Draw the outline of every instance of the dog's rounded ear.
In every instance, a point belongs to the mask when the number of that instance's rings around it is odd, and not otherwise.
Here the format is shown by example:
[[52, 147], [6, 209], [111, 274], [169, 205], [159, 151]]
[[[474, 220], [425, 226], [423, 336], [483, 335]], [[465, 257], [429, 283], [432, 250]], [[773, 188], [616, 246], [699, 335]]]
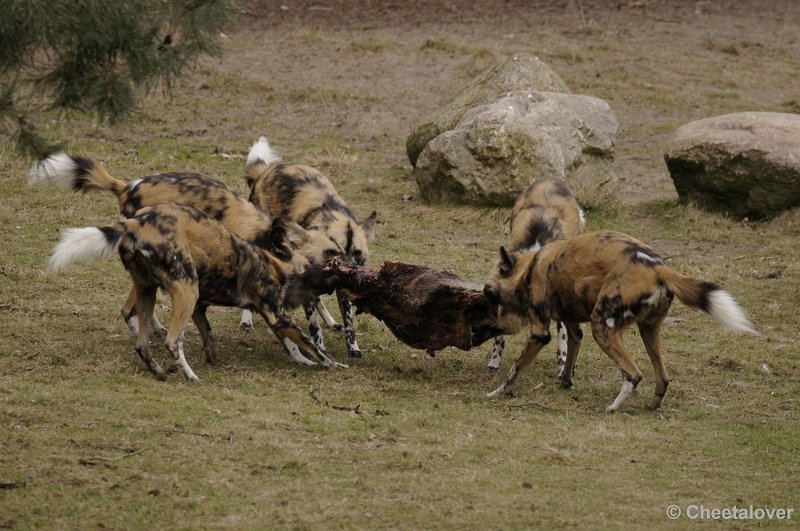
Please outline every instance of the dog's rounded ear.
[[373, 211], [369, 216], [358, 224], [364, 229], [368, 242], [371, 243], [374, 241], [375, 235], [375, 230], [377, 223], [377, 212]]
[[500, 273], [503, 275], [508, 275], [514, 267], [515, 261], [514, 256], [509, 254], [504, 247], [501, 246], [499, 251], [500, 255], [500, 260], [499, 264], [500, 268]]

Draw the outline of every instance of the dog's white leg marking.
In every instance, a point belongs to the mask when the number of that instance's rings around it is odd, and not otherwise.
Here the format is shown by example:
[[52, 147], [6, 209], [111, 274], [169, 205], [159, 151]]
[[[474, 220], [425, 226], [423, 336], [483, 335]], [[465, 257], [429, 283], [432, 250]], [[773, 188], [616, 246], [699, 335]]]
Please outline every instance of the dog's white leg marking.
[[495, 336], [495, 339], [489, 360], [487, 366], [488, 369], [495, 371], [499, 370], [501, 363], [505, 345], [505, 339], [503, 335]]
[[559, 379], [563, 374], [567, 356], [568, 342], [567, 329], [565, 325], [561, 320], [556, 321], [558, 337], [558, 341], [556, 359]]
[[620, 391], [618, 395], [612, 404], [605, 409], [606, 413], [611, 413], [616, 412], [633, 393], [636, 387], [634, 383], [630, 381], [626, 378], [623, 383]]
[[[152, 317], [152, 321], [153, 331], [157, 336], [161, 337], [165, 337], [168, 331], [162, 324], [154, 313]], [[138, 327], [138, 321], [137, 324]]]
[[171, 351], [174, 359], [182, 370], [186, 378], [191, 381], [198, 381], [199, 379], [189, 365], [185, 357], [183, 346], [183, 338], [179, 337], [174, 345], [166, 344], [167, 348]]
[[327, 327], [337, 330], [341, 329], [341, 325], [338, 324], [335, 319], [330, 313], [325, 306], [321, 299], [317, 299], [316, 306], [316, 310], [319, 315]]
[[349, 357], [362, 358], [362, 353], [358, 345], [354, 325], [354, 317], [352, 307], [352, 303], [347, 299], [341, 296], [340, 301], [340, 307], [344, 322], [344, 330], [348, 353]]
[[252, 312], [249, 310], [243, 310], [240, 321], [240, 328], [247, 331], [252, 331], [253, 327]]
[[138, 336], [139, 332], [139, 323], [138, 316], [134, 314], [126, 319], [126, 323], [129, 329], [134, 336]]
[[509, 396], [513, 395], [515, 384], [515, 380], [517, 375], [518, 369], [516, 363], [511, 369], [509, 373], [506, 377], [503, 382], [498, 388], [491, 392], [486, 395], [489, 397], [495, 397], [504, 394]]
[[324, 339], [317, 312], [315, 310], [315, 305], [312, 303], [304, 308], [309, 325], [309, 334], [312, 340], [312, 342], [319, 352], [327, 354], [327, 351], [324, 343]]
[[288, 338], [283, 338], [283, 343], [287, 353], [292, 361], [299, 364], [308, 365], [316, 365], [316, 363], [310, 360], [303, 355], [297, 345]]

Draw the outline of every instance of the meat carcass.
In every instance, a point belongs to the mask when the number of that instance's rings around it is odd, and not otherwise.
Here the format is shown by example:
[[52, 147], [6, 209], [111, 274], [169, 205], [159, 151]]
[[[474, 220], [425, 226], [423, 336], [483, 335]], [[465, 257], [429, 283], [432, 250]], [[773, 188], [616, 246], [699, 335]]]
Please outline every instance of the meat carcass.
[[359, 313], [363, 312], [371, 314], [383, 322], [398, 339], [409, 346], [427, 351], [431, 355], [447, 346], [453, 346], [466, 351], [501, 333], [497, 323], [498, 307], [490, 303], [479, 286], [471, 284], [451, 271], [434, 269], [428, 267], [387, 261], [378, 272], [365, 267], [346, 264], [336, 258], [325, 267], [330, 284], [343, 291], [356, 306]]

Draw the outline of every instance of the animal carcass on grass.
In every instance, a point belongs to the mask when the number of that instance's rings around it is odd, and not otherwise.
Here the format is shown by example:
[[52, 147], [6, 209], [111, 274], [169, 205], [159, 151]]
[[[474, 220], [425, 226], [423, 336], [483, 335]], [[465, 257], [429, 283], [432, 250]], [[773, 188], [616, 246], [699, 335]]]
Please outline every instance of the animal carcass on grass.
[[366, 312], [383, 321], [396, 337], [409, 346], [427, 351], [430, 355], [447, 346], [453, 346], [463, 350], [468, 350], [501, 333], [497, 321], [498, 307], [490, 303], [480, 287], [474, 286], [452, 272], [414, 265], [386, 261], [378, 272], [361, 266], [348, 265], [335, 258], [325, 269], [333, 286], [344, 291], [360, 312]]

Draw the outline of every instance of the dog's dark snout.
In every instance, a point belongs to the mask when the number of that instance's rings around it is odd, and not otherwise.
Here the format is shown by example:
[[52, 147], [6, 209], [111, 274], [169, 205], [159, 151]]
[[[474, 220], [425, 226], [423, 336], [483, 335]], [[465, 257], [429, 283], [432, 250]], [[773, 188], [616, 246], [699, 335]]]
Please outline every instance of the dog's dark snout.
[[499, 295], [493, 288], [490, 284], [485, 284], [483, 290], [484, 294], [491, 303], [496, 304], [500, 304], [500, 299]]

